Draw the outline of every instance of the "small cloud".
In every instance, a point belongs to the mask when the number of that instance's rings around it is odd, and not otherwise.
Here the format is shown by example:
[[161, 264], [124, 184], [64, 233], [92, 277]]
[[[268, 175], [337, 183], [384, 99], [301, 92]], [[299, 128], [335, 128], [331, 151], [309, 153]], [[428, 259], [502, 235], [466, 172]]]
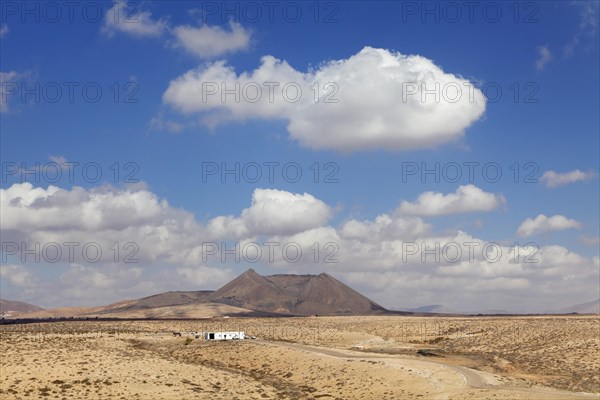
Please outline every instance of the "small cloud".
[[167, 131], [173, 133], [180, 133], [184, 126], [180, 123], [176, 121], [170, 119], [166, 119], [160, 114], [155, 116], [151, 119], [149, 124], [149, 128], [153, 130]]
[[[114, 0], [112, 7], [107, 11], [101, 31], [108, 37], [112, 37], [117, 33], [122, 33], [139, 38], [150, 37], [160, 37], [166, 34], [174, 39], [168, 41], [174, 47], [182, 48], [190, 53], [201, 58], [210, 58], [246, 49], [250, 46], [251, 33], [237, 22], [230, 21], [228, 30], [220, 26], [203, 25], [199, 27], [194, 27], [187, 25], [171, 27], [167, 18], [153, 19], [151, 12], [138, 9], [137, 3], [129, 3], [125, 0]], [[193, 11], [188, 14], [194, 15]]]
[[193, 54], [201, 58], [210, 58], [237, 51], [247, 49], [250, 44], [251, 33], [239, 24], [231, 21], [229, 25], [230, 29], [229, 31], [219, 26], [211, 26], [205, 25], [201, 27], [197, 28], [189, 26], [179, 26], [174, 28], [173, 32], [176, 38], [175, 47], [181, 47]]
[[539, 70], [543, 70], [544, 69], [546, 64], [553, 59], [553, 56], [547, 45], [543, 45], [545, 46], [541, 46], [537, 47], [538, 57], [538, 58], [535, 64], [537, 69]]
[[4, 24], [0, 27], [0, 38], [4, 38], [9, 31], [8, 25]]
[[595, 40], [598, 34], [598, 26], [600, 2], [596, 1], [575, 1], [569, 4], [579, 7], [580, 11], [580, 19], [578, 27], [571, 39], [563, 48], [563, 56], [568, 57], [573, 56], [574, 50], [583, 45], [591, 39]]
[[485, 192], [474, 185], [461, 186], [453, 193], [445, 194], [434, 192], [426, 192], [421, 194], [415, 202], [403, 201], [398, 209], [399, 213], [405, 215], [434, 216], [463, 213], [492, 211], [505, 203], [505, 198], [500, 194], [496, 194]]
[[26, 78], [26, 74], [13, 71], [8, 72], [0, 72], [0, 113], [7, 113], [10, 111], [9, 106], [9, 102], [10, 98], [18, 92], [18, 85]]
[[596, 174], [592, 172], [583, 172], [578, 169], [572, 171], [563, 173], [558, 173], [554, 171], [550, 170], [545, 172], [540, 179], [546, 186], [550, 188], [554, 188], [572, 183], [579, 181], [583, 181], [588, 180], [593, 178]]
[[32, 287], [35, 283], [35, 279], [33, 275], [27, 268], [22, 265], [5, 264], [0, 266], [0, 277], [5, 280], [9, 282], [13, 285], [20, 287]]
[[517, 235], [523, 237], [530, 236], [536, 233], [541, 233], [569, 229], [578, 229], [581, 227], [581, 223], [575, 220], [567, 218], [562, 215], [556, 215], [549, 217], [543, 214], [539, 214], [535, 219], [527, 218], [519, 227], [517, 231]]
[[138, 38], [145, 37], [156, 37], [160, 36], [167, 30], [168, 25], [166, 21], [162, 19], [158, 20], [153, 20], [150, 12], [137, 10], [137, 8], [123, 0], [117, 0], [111, 9], [107, 11], [104, 21], [102, 32], [109, 37], [113, 37], [118, 32], [127, 34]]
[[[25, 181], [28, 174], [35, 172], [39, 174], [42, 173], [46, 173], [45, 169], [48, 165], [37, 164], [24, 169], [20, 166], [16, 166], [17, 170], [15, 172], [15, 177], [19, 176], [21, 180]], [[61, 173], [69, 170], [74, 167], [74, 163], [70, 162], [63, 156], [50, 156], [49, 158], [50, 162], [56, 163]]]
[[63, 156], [51, 156], [50, 155], [49, 160], [58, 164], [63, 168], [68, 169], [69, 169], [72, 167], [72, 163], [69, 163], [65, 157]]
[[583, 235], [581, 236], [580, 237], [580, 241], [585, 244], [587, 245], [596, 246], [600, 246], [600, 236], [589, 236]]

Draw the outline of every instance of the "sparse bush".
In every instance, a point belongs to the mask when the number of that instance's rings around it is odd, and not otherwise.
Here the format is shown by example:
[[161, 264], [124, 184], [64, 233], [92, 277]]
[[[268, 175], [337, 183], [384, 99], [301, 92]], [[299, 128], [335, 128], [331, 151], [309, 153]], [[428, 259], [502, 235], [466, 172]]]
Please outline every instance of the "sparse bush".
[[435, 353], [433, 349], [419, 349], [417, 352], [418, 355], [420, 355], [428, 357], [441, 357], [440, 355]]

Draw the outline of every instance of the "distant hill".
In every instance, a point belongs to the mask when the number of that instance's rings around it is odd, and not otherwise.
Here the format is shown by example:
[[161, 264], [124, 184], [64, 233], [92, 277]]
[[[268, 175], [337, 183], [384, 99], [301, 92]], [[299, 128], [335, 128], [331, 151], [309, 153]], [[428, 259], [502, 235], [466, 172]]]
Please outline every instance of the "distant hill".
[[31, 312], [43, 310], [43, 308], [30, 304], [23, 302], [0, 299], [0, 313], [5, 314], [13, 315], [17, 315]]
[[107, 306], [85, 308], [71, 307], [42, 310], [20, 315], [19, 318], [67, 318], [71, 317], [80, 318], [120, 318], [124, 319], [135, 318], [171, 319], [176, 318], [208, 318], [224, 316], [261, 316], [262, 314], [253, 312], [253, 311], [216, 303], [196, 303], [190, 304], [140, 309], [106, 309]]
[[390, 313], [386, 309], [326, 273], [318, 275], [291, 275], [287, 274], [263, 276], [250, 269], [215, 291], [172, 291], [132, 300], [125, 300], [104, 306], [84, 308], [72, 307], [45, 310], [36, 309], [21, 317], [41, 318], [84, 317], [127, 318], [203, 318], [221, 316], [331, 315], [369, 315]]
[[213, 293], [209, 297], [210, 301], [258, 311], [290, 315], [366, 315], [387, 313], [386, 309], [326, 273], [318, 275], [280, 275], [262, 276], [250, 269]]
[[452, 314], [459, 313], [456, 311], [448, 308], [442, 305], [436, 304], [438, 305], [428, 305], [415, 308], [411, 308], [403, 309], [401, 310], [408, 311], [418, 313], [431, 313], [448, 314]]
[[451, 314], [472, 315], [477, 314], [490, 315], [494, 315], [509, 314], [509, 312], [505, 310], [501, 309], [479, 310], [475, 311], [465, 311], [452, 309], [447, 307], [443, 305], [436, 304], [434, 305], [429, 305], [413, 308], [404, 308], [399, 310], [420, 314], [419, 313], [447, 314]]
[[121, 301], [104, 307], [99, 313], [131, 312], [138, 310], [144, 310], [163, 307], [178, 306], [199, 303], [204, 303], [209, 295], [213, 293], [213, 291], [171, 291], [133, 300], [125, 301]]
[[490, 310], [485, 310], [477, 311], [476, 314], [493, 315], [512, 314], [506, 310], [502, 309], [488, 309]]
[[558, 310], [557, 312], [566, 314], [570, 313], [587, 314], [600, 314], [600, 298], [594, 301], [578, 304]]

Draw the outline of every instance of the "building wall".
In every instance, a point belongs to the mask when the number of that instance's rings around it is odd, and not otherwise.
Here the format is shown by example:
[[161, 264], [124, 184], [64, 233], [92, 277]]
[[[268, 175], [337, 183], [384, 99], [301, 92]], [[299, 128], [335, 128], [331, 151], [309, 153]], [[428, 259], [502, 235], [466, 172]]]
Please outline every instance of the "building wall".
[[203, 335], [204, 339], [209, 340], [228, 340], [241, 339], [245, 339], [245, 333], [242, 331], [238, 332], [204, 332]]

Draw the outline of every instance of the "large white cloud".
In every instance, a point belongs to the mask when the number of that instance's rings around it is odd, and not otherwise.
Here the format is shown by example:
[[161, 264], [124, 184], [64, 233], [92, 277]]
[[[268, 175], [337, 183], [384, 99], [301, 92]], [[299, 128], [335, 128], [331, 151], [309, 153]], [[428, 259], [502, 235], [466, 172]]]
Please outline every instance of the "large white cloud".
[[[272, 262], [263, 256], [261, 265], [296, 273], [331, 273], [386, 306], [416, 306], [442, 303], [454, 309], [504, 308], [514, 311], [546, 311], [549, 304], [574, 304], [597, 292], [599, 259], [584, 257], [558, 245], [542, 246], [488, 242], [462, 231], [436, 232], [435, 227], [416, 216], [405, 216], [397, 210], [368, 219], [346, 219], [338, 227], [329, 225], [332, 208], [314, 196], [269, 189], [258, 189], [253, 194], [251, 205], [234, 216], [215, 217], [204, 226], [188, 211], [175, 209], [148, 190], [106, 187], [91, 189], [35, 188], [27, 182], [0, 190], [0, 225], [3, 241], [26, 241], [31, 249], [31, 242], [96, 241], [107, 247], [115, 242], [134, 241], [139, 244], [138, 264], [113, 263], [109, 252], [109, 259], [95, 265], [77, 259], [53, 281], [49, 272], [38, 273], [45, 265], [28, 262], [19, 265], [12, 259], [1, 270], [4, 295], [46, 305], [86, 304], [90, 305], [107, 303], [127, 297], [138, 297], [164, 291], [218, 287], [244, 269], [257, 266], [230, 256], [223, 262], [222, 256], [203, 258], [202, 242], [228, 243], [228, 250], [233, 248], [232, 242], [266, 241], [278, 243]], [[297, 260], [284, 259], [281, 248], [290, 242], [302, 248], [303, 256]]]
[[307, 193], [301, 194], [296, 194], [281, 190], [271, 189], [256, 189], [253, 194], [251, 207], [243, 210], [240, 217], [226, 216], [217, 217], [210, 221], [208, 226], [211, 233], [214, 237], [246, 238], [258, 235], [269, 235], [292, 234], [325, 225], [332, 215], [332, 209], [324, 202]]
[[470, 184], [461, 186], [453, 193], [446, 194], [435, 192], [426, 192], [421, 194], [415, 202], [403, 201], [398, 209], [398, 212], [408, 215], [435, 216], [440, 215], [461, 213], [490, 211], [496, 209], [505, 203], [504, 197], [500, 194], [495, 194], [486, 192], [474, 185]]
[[[523, 243], [510, 245], [486, 241], [461, 231], [436, 235], [430, 232], [419, 235], [407, 235], [389, 236], [387, 232], [370, 231], [368, 240], [346, 235], [343, 228], [322, 227], [288, 237], [274, 238], [284, 243], [294, 241], [306, 250], [316, 242], [320, 244], [319, 262], [315, 262], [313, 250], [306, 252], [308, 256], [293, 264], [279, 256], [274, 265], [284, 270], [296, 273], [318, 273], [325, 271], [343, 280], [382, 304], [392, 307], [413, 307], [431, 304], [442, 304], [459, 311], [477, 311], [502, 308], [513, 312], [542, 312], [552, 310], [552, 304], [575, 304], [597, 293], [599, 257], [587, 258], [556, 245], [544, 246]], [[329, 243], [335, 243], [334, 247], [325, 247]], [[323, 262], [330, 255], [329, 262]]]
[[[109, 248], [115, 242], [122, 247], [132, 241], [138, 248], [134, 258], [147, 263], [163, 262], [187, 266], [196, 266], [204, 262], [202, 255], [202, 243], [223, 240], [247, 239], [262, 235], [292, 234], [325, 225], [332, 215], [332, 209], [322, 201], [309, 194], [296, 194], [281, 190], [267, 189], [256, 189], [253, 194], [251, 206], [243, 210], [239, 217], [229, 216], [218, 216], [209, 221], [207, 227], [197, 221], [192, 213], [171, 207], [166, 200], [161, 200], [153, 193], [145, 189], [133, 188], [118, 189], [110, 186], [86, 189], [77, 186], [68, 191], [52, 185], [45, 189], [26, 182], [0, 190], [0, 225], [3, 235], [3, 241], [38, 243], [41, 248], [46, 244], [72, 242], [83, 243], [97, 243], [103, 252], [103, 261], [114, 259], [114, 251]], [[71, 262], [81, 262], [82, 253], [77, 249]], [[134, 246], [121, 250], [121, 257], [134, 252]], [[64, 260], [69, 256], [68, 247], [62, 246]]]
[[[307, 72], [297, 71], [285, 61], [269, 56], [263, 57], [260, 66], [252, 72], [237, 73], [222, 60], [189, 71], [172, 81], [163, 96], [164, 102], [182, 113], [204, 113], [204, 123], [214, 126], [225, 121], [258, 118], [287, 120], [290, 136], [302, 145], [310, 148], [349, 151], [372, 148], [397, 149], [427, 148], [459, 139], [467, 128], [482, 116], [486, 107], [486, 100], [483, 94], [464, 78], [444, 71], [431, 60], [417, 55], [405, 55], [371, 47], [366, 47], [348, 59], [329, 61]], [[226, 89], [235, 89], [239, 83], [239, 100], [233, 95], [224, 95]]]
[[528, 218], [521, 223], [517, 231], [517, 235], [524, 237], [539, 233], [569, 229], [578, 229], [581, 227], [581, 223], [575, 220], [566, 217], [562, 215], [556, 215], [549, 217], [543, 214], [539, 214], [535, 219]]
[[[66, 258], [71, 262], [82, 262], [82, 245], [96, 242], [103, 252], [99, 262], [111, 261], [115, 253], [108, 248], [114, 243], [118, 243], [121, 248], [120, 260], [127, 254], [136, 253], [134, 258], [142, 263], [153, 262], [162, 262], [188, 265], [197, 261], [193, 256], [193, 250], [199, 238], [205, 237], [204, 227], [196, 221], [192, 213], [171, 207], [167, 201], [161, 200], [152, 192], [137, 188], [117, 188], [106, 186], [89, 189], [78, 187], [67, 190], [52, 186], [45, 189], [26, 182], [13, 185], [6, 189], [0, 189], [0, 224], [4, 242], [14, 241], [18, 243], [25, 242], [33, 246], [37, 243], [42, 247], [46, 244], [72, 242], [80, 243], [74, 257], [69, 257], [68, 251], [63, 251], [63, 262]], [[139, 248], [123, 249], [125, 245], [131, 242]], [[69, 250], [62, 245], [60, 250]]]
[[583, 172], [577, 169], [572, 171], [562, 173], [558, 173], [552, 170], [544, 172], [544, 173], [540, 179], [546, 186], [550, 188], [554, 188], [576, 182], [581, 181], [592, 179], [596, 174], [592, 172]]
[[39, 230], [55, 230], [84, 229], [90, 231], [101, 231], [106, 229], [117, 230], [125, 229], [134, 225], [148, 225], [162, 223], [167, 214], [177, 212], [169, 208], [167, 201], [160, 201], [152, 193], [145, 190], [120, 190], [107, 186], [89, 190], [79, 187], [75, 187], [71, 190], [66, 190], [51, 185], [46, 189], [39, 187], [35, 188], [28, 182], [20, 184], [15, 184], [7, 189], [2, 189], [2, 229]]

